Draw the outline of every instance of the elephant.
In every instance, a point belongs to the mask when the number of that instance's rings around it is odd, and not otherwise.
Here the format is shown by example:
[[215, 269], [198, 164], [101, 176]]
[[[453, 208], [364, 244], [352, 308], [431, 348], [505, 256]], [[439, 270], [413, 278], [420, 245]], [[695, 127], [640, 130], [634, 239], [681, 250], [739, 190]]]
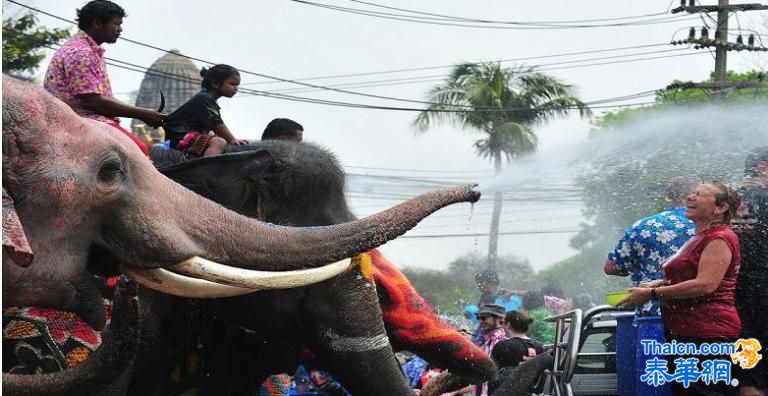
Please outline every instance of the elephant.
[[[293, 227], [270, 224], [238, 214], [196, 194], [160, 174], [129, 138], [106, 124], [79, 117], [68, 106], [40, 88], [3, 75], [3, 304], [4, 308], [33, 306], [74, 312], [95, 329], [102, 329], [107, 321], [93, 274], [110, 275], [125, 272], [141, 284], [184, 296], [207, 297], [251, 293], [257, 284], [275, 288], [308, 284], [326, 279], [346, 270], [347, 266], [330, 263], [365, 252], [401, 235], [435, 210], [453, 203], [478, 200], [480, 195], [470, 185], [428, 192], [368, 218], [328, 227]], [[55, 386], [47, 377], [38, 379]], [[185, 276], [168, 270], [183, 271]]]
[[[262, 341], [258, 348], [263, 359], [238, 356], [245, 363], [230, 365], [216, 389], [238, 381], [232, 380], [233, 366], [248, 366], [254, 376], [251, 386], [258, 385], [268, 373], [295, 370], [300, 345], [294, 341], [301, 339], [324, 361], [324, 365], [354, 394], [401, 394], [407, 391], [389, 348], [381, 348], [382, 353], [346, 354], [327, 348], [327, 337], [313, 330], [343, 328], [346, 335], [382, 339], [381, 320], [391, 345], [398, 349], [406, 349], [418, 354], [437, 366], [448, 369], [463, 380], [453, 388], [458, 389], [463, 384], [495, 379], [496, 367], [483, 352], [450, 326], [439, 321], [433, 309], [413, 288], [404, 276], [375, 249], [359, 257], [364, 263], [355, 278], [341, 276], [319, 284], [291, 291], [263, 292], [229, 299], [222, 307], [226, 321], [250, 329], [250, 337]], [[355, 220], [344, 198], [344, 173], [335, 157], [328, 151], [312, 144], [281, 141], [265, 141], [246, 146], [232, 146], [226, 155], [187, 160], [177, 151], [152, 150], [153, 161], [165, 175], [198, 193], [240, 213], [274, 223], [296, 226], [321, 226]], [[258, 318], [287, 316], [272, 326], [266, 326]], [[235, 354], [246, 349], [241, 336], [231, 348]], [[378, 314], [359, 324], [363, 309]], [[452, 389], [440, 387], [432, 394], [439, 394]], [[286, 360], [278, 364], [274, 358], [285, 354]], [[301, 317], [300, 323], [291, 323], [290, 317]], [[371, 380], [373, 371], [377, 377], [374, 385]], [[242, 313], [259, 312], [257, 316]], [[263, 365], [267, 357], [271, 364]]]

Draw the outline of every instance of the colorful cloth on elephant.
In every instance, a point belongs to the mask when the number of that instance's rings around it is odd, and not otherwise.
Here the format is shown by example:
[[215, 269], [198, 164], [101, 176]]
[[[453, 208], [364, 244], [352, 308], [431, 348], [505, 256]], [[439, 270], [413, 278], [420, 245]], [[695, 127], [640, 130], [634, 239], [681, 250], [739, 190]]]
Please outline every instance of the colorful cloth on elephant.
[[8, 308], [3, 310], [3, 372], [25, 374], [46, 373], [59, 371], [79, 365], [101, 344], [101, 335], [83, 321], [75, 313], [30, 307], [28, 308]]
[[292, 382], [292, 377], [285, 373], [281, 374], [270, 375], [259, 388], [259, 396], [286, 396], [290, 395]]
[[[631, 278], [635, 286], [639, 284], [662, 278], [661, 265], [679, 249], [695, 232], [693, 223], [685, 217], [685, 207], [675, 207], [637, 221], [631, 226], [627, 228], [624, 235], [613, 250], [609, 253], [608, 258], [615, 264], [616, 268], [626, 274], [631, 274]], [[652, 299], [647, 303], [636, 308], [636, 315], [643, 316], [660, 316], [659, 301]]]
[[179, 141], [175, 148], [180, 151], [188, 153], [197, 156], [202, 156], [204, 153], [212, 137], [209, 133], [202, 133], [195, 131], [193, 131], [186, 134], [181, 141]]
[[[421, 296], [416, 291], [405, 276], [375, 248], [367, 253], [359, 256], [370, 256], [373, 263], [370, 276], [375, 282], [384, 321], [393, 344], [407, 346], [407, 349], [427, 359], [434, 364], [450, 371], [458, 373], [464, 370], [486, 367], [484, 361], [489, 360], [488, 355], [448, 324], [440, 321], [433, 307]], [[361, 266], [364, 273], [367, 266]], [[446, 352], [451, 359], [445, 357]], [[443, 352], [435, 353], [438, 349]]]
[[44, 81], [44, 88], [58, 98], [71, 106], [76, 113], [83, 117], [89, 118], [104, 122], [119, 122], [119, 119], [105, 116], [83, 108], [78, 103], [77, 96], [93, 94], [111, 98], [113, 95], [104, 57], [104, 48], [99, 45], [86, 33], [82, 31], [78, 31], [55, 52], [47, 69]]

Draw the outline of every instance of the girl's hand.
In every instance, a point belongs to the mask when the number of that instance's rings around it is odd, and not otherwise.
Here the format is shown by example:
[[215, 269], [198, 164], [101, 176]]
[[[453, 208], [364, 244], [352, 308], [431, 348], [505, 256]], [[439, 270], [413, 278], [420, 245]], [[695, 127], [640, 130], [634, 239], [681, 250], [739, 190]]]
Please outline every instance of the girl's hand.
[[249, 143], [249, 141], [244, 139], [234, 139], [231, 144], [236, 145], [248, 145]]
[[617, 306], [629, 306], [627, 307], [637, 306], [641, 305], [651, 300], [651, 293], [650, 288], [644, 287], [637, 287], [629, 289], [630, 295], [618, 303]]

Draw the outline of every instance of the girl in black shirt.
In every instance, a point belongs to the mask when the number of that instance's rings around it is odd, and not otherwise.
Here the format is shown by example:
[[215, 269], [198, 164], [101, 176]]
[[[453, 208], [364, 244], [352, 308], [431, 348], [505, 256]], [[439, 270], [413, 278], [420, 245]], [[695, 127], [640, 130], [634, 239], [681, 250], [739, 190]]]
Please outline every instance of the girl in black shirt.
[[209, 69], [203, 68], [200, 74], [203, 78], [201, 85], [203, 89], [165, 119], [166, 136], [170, 139], [171, 147], [186, 152], [195, 156], [209, 156], [223, 153], [227, 144], [244, 145], [249, 141], [236, 139], [223, 121], [220, 114], [220, 108], [217, 103], [217, 99], [223, 96], [230, 98], [235, 95], [240, 84], [240, 76], [238, 70], [228, 65], [220, 64], [213, 66]]

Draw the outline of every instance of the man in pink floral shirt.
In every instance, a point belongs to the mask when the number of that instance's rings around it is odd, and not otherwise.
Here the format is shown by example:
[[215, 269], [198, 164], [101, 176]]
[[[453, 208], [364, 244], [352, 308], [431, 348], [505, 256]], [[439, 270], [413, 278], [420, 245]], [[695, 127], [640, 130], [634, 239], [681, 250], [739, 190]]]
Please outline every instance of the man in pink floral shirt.
[[[481, 346], [482, 350], [490, 356], [495, 345], [500, 341], [508, 338], [502, 326], [506, 312], [503, 306], [492, 304], [488, 304], [478, 308], [477, 317], [484, 334], [484, 341]], [[488, 396], [488, 382], [476, 385], [475, 396]]]
[[122, 19], [127, 15], [119, 5], [105, 0], [95, 0], [88, 3], [81, 9], [77, 11], [79, 31], [60, 48], [55, 53], [47, 70], [44, 83], [45, 89], [72, 107], [74, 111], [82, 116], [110, 124], [130, 137], [147, 153], [146, 146], [131, 133], [120, 126], [118, 117], [128, 117], [142, 120], [148, 125], [154, 127], [160, 126], [164, 115], [154, 110], [135, 107], [114, 99], [105, 63], [103, 43], [115, 43], [122, 30]]

